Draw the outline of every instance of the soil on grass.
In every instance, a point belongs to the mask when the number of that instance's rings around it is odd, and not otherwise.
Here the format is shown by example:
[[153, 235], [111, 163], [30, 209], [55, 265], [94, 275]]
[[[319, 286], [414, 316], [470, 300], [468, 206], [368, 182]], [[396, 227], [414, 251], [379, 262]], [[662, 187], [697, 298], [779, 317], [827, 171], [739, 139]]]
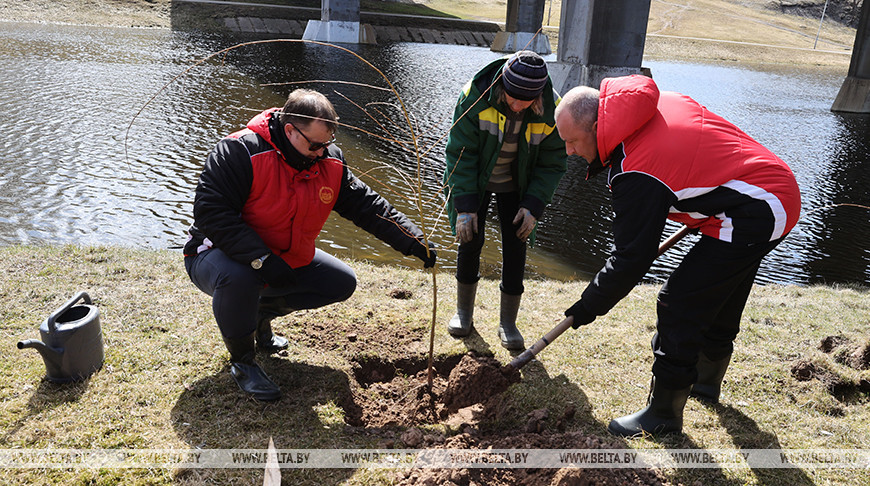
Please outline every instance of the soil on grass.
[[[345, 419], [352, 425], [374, 427], [405, 427], [436, 424], [444, 422], [454, 426], [473, 424], [486, 417], [491, 417], [499, 402], [499, 395], [521, 379], [517, 370], [506, 371], [496, 359], [470, 352], [457, 361], [456, 357], [438, 359], [434, 362], [431, 388], [429, 384], [428, 361], [408, 359], [392, 364], [393, 370], [389, 370], [390, 363], [373, 364], [371, 360], [358, 361], [354, 371], [355, 379], [361, 388], [353, 392], [354, 407]], [[422, 441], [417, 441], [409, 446], [416, 447]]]
[[850, 400], [870, 394], [870, 380], [865, 378], [851, 379], [844, 375], [841, 367], [839, 372], [837, 364], [857, 370], [865, 370], [870, 368], [870, 340], [856, 347], [848, 337], [836, 335], [832, 335], [822, 339], [818, 347], [822, 352], [833, 357], [832, 361], [826, 361], [828, 358], [818, 359], [799, 359], [792, 365], [791, 374], [795, 380], [803, 382], [816, 381], [820, 383], [829, 394], [840, 400]]
[[870, 369], [870, 340], [856, 346], [853, 343], [850, 339], [844, 336], [835, 335], [823, 338], [819, 345], [819, 349], [826, 354], [833, 354], [836, 360], [842, 364], [858, 370]]
[[[357, 362], [351, 403], [345, 404], [346, 420], [352, 426], [365, 427], [369, 433], [383, 433], [383, 446], [418, 449], [451, 449], [474, 450], [501, 449], [622, 449], [624, 445], [580, 432], [561, 433], [548, 430], [550, 411], [545, 408], [528, 413], [526, 426], [514, 434], [483, 435], [478, 427], [483, 420], [496, 419], [505, 408], [503, 392], [520, 378], [517, 370], [508, 371], [494, 358], [469, 352], [459, 359], [440, 359], [435, 362], [432, 387], [428, 385], [427, 368], [410, 375], [399, 365], [390, 372], [387, 361], [374, 365], [369, 361]], [[611, 484], [628, 485], [653, 485], [668, 484], [660, 472], [649, 469], [606, 469], [462, 468], [440, 469], [419, 468], [398, 473], [399, 484], [408, 485], [412, 484], [563, 485]], [[564, 424], [574, 416], [574, 408], [569, 408], [553, 423], [556, 430], [564, 430]], [[402, 362], [415, 370], [426, 361], [406, 359]]]
[[[429, 384], [428, 361], [422, 342], [404, 333], [371, 333], [362, 329], [364, 324], [335, 318], [288, 328], [298, 342], [338, 350], [347, 356], [352, 365], [349, 396], [342, 403], [347, 424], [376, 439], [382, 448], [436, 449], [440, 448], [478, 450], [495, 449], [617, 449], [626, 446], [578, 431], [565, 432], [576, 411], [572, 407], [555, 413], [546, 408], [530, 411], [525, 418], [526, 423], [511, 433], [502, 429], [488, 435], [482, 431], [494, 429], [486, 425], [505, 418], [512, 408], [506, 390], [521, 379], [520, 372], [504, 366], [495, 358], [470, 351], [463, 355], [444, 356], [433, 359], [431, 388]], [[401, 471], [396, 479], [401, 484], [476, 484], [499, 485], [627, 484], [650, 485], [667, 483], [658, 471], [643, 469], [595, 469], [463, 468], [437, 469], [420, 468], [412, 471]], [[392, 289], [390, 296], [405, 295], [403, 289]], [[377, 355], [374, 350], [385, 350]]]
[[451, 372], [443, 397], [443, 401], [450, 411], [455, 411], [477, 403], [484, 403], [491, 398], [505, 391], [512, 384], [520, 381], [520, 375], [519, 370], [503, 367], [497, 360], [487, 357], [478, 357], [472, 354], [467, 354]]

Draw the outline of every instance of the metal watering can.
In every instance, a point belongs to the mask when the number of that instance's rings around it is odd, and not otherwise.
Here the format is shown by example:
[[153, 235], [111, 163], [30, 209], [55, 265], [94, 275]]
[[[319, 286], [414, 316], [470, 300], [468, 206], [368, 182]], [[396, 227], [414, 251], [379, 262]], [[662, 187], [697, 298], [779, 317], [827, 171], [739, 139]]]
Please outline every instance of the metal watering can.
[[[50, 382], [63, 383], [83, 380], [102, 367], [104, 356], [102, 334], [99, 319], [99, 310], [95, 307], [87, 293], [80, 292], [50, 315], [40, 326], [40, 333], [43, 341], [33, 339], [17, 342], [18, 349], [33, 348], [40, 352], [47, 369], [46, 377]], [[86, 305], [73, 306], [82, 297]]]

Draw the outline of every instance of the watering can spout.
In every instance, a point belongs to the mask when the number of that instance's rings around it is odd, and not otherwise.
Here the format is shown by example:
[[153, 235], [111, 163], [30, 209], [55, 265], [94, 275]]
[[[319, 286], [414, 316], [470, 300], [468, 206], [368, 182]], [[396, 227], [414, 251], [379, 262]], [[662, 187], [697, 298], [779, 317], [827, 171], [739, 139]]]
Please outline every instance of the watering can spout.
[[53, 363], [59, 367], [62, 355], [62, 350], [53, 348], [38, 340], [34, 339], [30, 339], [17, 342], [17, 349], [33, 348], [37, 350], [42, 356], [46, 363]]

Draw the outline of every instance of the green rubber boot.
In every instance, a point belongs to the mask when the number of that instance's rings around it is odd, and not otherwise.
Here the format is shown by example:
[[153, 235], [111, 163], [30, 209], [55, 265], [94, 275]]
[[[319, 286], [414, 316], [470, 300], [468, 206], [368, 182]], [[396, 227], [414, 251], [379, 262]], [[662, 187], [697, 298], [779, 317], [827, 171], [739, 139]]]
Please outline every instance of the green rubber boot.
[[697, 382], [692, 387], [690, 395], [696, 399], [711, 403], [718, 403], [721, 392], [721, 387], [732, 356], [731, 353], [720, 359], [714, 361], [709, 359], [705, 353], [701, 351], [698, 356], [698, 361], [697, 365], [698, 377]]
[[511, 295], [501, 292], [500, 319], [500, 325], [498, 329], [498, 335], [502, 346], [507, 349], [513, 351], [525, 349], [523, 337], [516, 325], [516, 321], [522, 295]]
[[608, 431], [616, 435], [627, 437], [632, 437], [645, 434], [658, 435], [681, 432], [683, 423], [683, 412], [691, 387], [675, 390], [666, 389], [655, 381], [655, 377], [653, 377], [647, 406], [641, 410], [632, 414], [612, 420], [608, 427]]
[[465, 284], [457, 281], [457, 312], [450, 320], [447, 327], [449, 334], [455, 337], [464, 337], [469, 335], [473, 326], [473, 315], [477, 286], [477, 282], [470, 284]]

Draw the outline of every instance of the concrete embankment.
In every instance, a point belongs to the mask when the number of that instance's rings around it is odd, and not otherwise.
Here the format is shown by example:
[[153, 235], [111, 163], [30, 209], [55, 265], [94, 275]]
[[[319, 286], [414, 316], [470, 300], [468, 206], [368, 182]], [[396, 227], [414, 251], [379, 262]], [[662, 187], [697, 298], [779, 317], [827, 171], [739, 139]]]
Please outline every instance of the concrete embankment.
[[[172, 28], [233, 32], [238, 33], [282, 36], [301, 39], [308, 21], [320, 19], [320, 9], [251, 3], [229, 2], [217, 0], [175, 0], [172, 4]], [[361, 23], [370, 25], [375, 35], [377, 43], [396, 42], [411, 42], [464, 45], [489, 47], [501, 27], [497, 23], [437, 17], [427, 17], [393, 14], [361, 12]]]

